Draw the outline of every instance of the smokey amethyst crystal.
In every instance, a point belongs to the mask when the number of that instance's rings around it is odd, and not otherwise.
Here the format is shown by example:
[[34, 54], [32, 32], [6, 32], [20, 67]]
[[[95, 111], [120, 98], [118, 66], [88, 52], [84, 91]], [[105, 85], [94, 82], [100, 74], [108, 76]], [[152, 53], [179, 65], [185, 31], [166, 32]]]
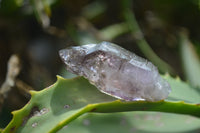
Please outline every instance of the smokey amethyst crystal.
[[80, 46], [71, 47], [67, 49], [60, 50], [59, 53], [63, 61], [66, 65], [67, 70], [73, 73], [78, 75], [83, 76], [89, 80], [93, 84], [102, 92], [115, 97], [121, 99], [128, 101], [144, 100], [149, 101], [158, 101], [167, 98], [171, 90], [170, 86], [167, 81], [166, 81], [160, 76], [156, 67], [150, 62], [112, 43], [107, 42], [103, 42], [99, 44], [91, 44]]

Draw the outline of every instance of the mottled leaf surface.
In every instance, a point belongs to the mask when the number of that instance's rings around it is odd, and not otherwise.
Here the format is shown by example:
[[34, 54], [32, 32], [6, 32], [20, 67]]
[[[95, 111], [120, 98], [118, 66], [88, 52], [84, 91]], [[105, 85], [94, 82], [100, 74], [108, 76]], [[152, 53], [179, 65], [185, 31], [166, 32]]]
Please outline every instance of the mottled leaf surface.
[[193, 117], [185, 115], [170, 114], [166, 113], [146, 112], [127, 112], [123, 113], [101, 114], [92, 114], [90, 113], [82, 116], [77, 119], [66, 126], [57, 133], [79, 133], [77, 132], [86, 133], [113, 133], [111, 132], [118, 133], [167, 133], [174, 133], [178, 132], [191, 133], [189, 132], [198, 133], [199, 131], [200, 119]]
[[[164, 76], [172, 86], [172, 93], [167, 101], [151, 102], [126, 102], [117, 100], [114, 98], [100, 92], [84, 78], [80, 77], [72, 79], [64, 79], [59, 76], [56, 83], [49, 87], [39, 92], [32, 92], [32, 98], [26, 106], [20, 110], [13, 112], [13, 118], [12, 120], [3, 132], [6, 133], [8, 132], [33, 133], [55, 132], [60, 130], [60, 132], [94, 132], [95, 126], [97, 130], [107, 129], [110, 132], [118, 132], [122, 131], [119, 126], [120, 123], [125, 126], [121, 128], [128, 132], [137, 131], [153, 132], [158, 131], [168, 132], [173, 131], [195, 131], [199, 128], [200, 122], [198, 118], [200, 115], [200, 106], [198, 105], [200, 97], [196, 91], [185, 83], [179, 80], [171, 78], [170, 76]], [[167, 113], [141, 112], [142, 111], [172, 112], [169, 114]], [[88, 113], [88, 112], [107, 112], [110, 114]], [[171, 113], [188, 114], [188, 115], [178, 115]], [[177, 102], [180, 100], [185, 100], [185, 102]], [[114, 112], [123, 112], [125, 113], [112, 113]], [[190, 117], [189, 115], [193, 115], [197, 117]], [[134, 112], [125, 112], [126, 111], [136, 111]], [[75, 119], [80, 116], [81, 118]], [[161, 128], [158, 128], [160, 124]], [[174, 126], [178, 126], [175, 129]], [[86, 113], [86, 115], [81, 115]], [[187, 124], [191, 126], [186, 126]], [[189, 104], [194, 103], [196, 104]]]

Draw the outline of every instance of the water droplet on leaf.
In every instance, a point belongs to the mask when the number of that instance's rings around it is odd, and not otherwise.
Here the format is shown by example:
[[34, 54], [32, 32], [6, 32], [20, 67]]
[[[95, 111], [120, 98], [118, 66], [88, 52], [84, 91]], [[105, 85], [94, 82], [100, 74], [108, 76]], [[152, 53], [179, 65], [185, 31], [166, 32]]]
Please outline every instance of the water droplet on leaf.
[[70, 107], [69, 105], [64, 105], [65, 110], [66, 109]]
[[33, 128], [37, 127], [38, 123], [36, 122], [31, 125]]
[[45, 114], [49, 112], [49, 109], [45, 108], [44, 108], [40, 110], [40, 114], [42, 115]]
[[35, 111], [33, 115], [34, 116], [40, 116], [45, 114], [49, 112], [49, 109], [45, 108], [44, 108], [39, 111]]
[[83, 120], [83, 125], [88, 126], [90, 125], [90, 120], [86, 119]]

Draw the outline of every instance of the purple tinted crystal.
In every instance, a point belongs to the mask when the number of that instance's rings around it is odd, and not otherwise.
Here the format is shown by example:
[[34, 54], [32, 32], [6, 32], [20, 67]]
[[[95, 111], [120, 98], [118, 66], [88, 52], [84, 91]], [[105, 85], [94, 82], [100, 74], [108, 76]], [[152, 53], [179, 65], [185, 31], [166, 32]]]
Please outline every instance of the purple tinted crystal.
[[171, 91], [170, 85], [165, 80], [161, 78], [156, 67], [150, 62], [112, 43], [107, 42], [103, 42], [99, 44], [91, 44], [80, 46], [73, 47], [65, 49], [59, 51], [60, 56], [66, 65], [67, 70], [73, 73], [78, 75], [83, 76], [89, 80], [93, 84], [102, 92], [120, 99], [123, 99], [129, 101], [143, 100], [150, 101], [157, 101], [165, 99]]

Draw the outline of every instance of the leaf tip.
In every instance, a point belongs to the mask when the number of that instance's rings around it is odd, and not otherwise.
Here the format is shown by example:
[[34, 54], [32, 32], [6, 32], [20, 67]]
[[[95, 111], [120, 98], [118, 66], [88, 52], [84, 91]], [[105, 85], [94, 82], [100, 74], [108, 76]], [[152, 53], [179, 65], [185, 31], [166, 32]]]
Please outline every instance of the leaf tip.
[[170, 75], [167, 71], [163, 76], [163, 77], [167, 78], [171, 76]]
[[39, 92], [31, 90], [30, 93], [32, 97], [34, 95]]
[[181, 81], [180, 77], [178, 76], [175, 77], [176, 81]]
[[57, 81], [62, 80], [66, 80], [64, 78], [59, 75], [56, 75], [57, 79]]
[[17, 114], [18, 111], [19, 113], [19, 110], [14, 110], [16, 111], [12, 111], [11, 113], [13, 116]]

